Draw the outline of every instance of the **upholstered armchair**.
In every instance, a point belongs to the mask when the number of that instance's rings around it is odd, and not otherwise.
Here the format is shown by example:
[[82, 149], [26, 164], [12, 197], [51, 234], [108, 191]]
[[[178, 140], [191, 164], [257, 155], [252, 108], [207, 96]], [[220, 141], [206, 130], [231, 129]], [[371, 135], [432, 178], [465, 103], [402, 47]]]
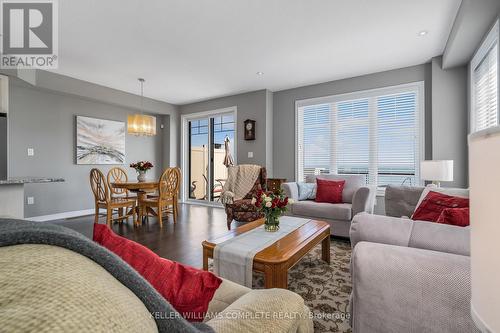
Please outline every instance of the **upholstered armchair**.
[[233, 201], [232, 203], [225, 203], [225, 209], [227, 217], [227, 225], [229, 230], [233, 220], [240, 222], [251, 222], [263, 217], [263, 214], [259, 212], [255, 206], [251, 203], [251, 199], [256, 196], [258, 191], [266, 189], [267, 172], [265, 167], [261, 167], [259, 175], [256, 180], [252, 188], [242, 199]]

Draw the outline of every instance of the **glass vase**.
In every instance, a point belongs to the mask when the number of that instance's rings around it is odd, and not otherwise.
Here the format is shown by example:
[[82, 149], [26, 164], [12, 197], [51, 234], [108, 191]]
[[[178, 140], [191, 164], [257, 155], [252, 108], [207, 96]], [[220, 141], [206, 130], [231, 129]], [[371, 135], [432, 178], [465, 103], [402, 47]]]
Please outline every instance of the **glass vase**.
[[279, 230], [279, 216], [274, 216], [270, 214], [265, 216], [265, 231], [270, 232], [275, 232]]

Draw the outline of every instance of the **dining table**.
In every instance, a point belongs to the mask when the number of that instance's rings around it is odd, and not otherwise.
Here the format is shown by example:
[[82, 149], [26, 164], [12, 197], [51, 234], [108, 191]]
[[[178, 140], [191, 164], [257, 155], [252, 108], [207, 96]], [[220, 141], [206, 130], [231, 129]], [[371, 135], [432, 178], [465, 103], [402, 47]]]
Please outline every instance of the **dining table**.
[[[112, 182], [111, 185], [114, 188], [121, 189], [125, 189], [137, 195], [138, 203], [147, 198], [148, 193], [155, 192], [158, 188], [158, 181], [146, 181], [142, 182], [138, 181], [129, 181], [125, 182]], [[146, 216], [150, 214], [157, 217], [157, 213], [150, 207], [146, 207], [146, 212], [144, 212], [144, 207], [139, 205], [136, 207], [138, 216], [143, 216], [143, 223]]]

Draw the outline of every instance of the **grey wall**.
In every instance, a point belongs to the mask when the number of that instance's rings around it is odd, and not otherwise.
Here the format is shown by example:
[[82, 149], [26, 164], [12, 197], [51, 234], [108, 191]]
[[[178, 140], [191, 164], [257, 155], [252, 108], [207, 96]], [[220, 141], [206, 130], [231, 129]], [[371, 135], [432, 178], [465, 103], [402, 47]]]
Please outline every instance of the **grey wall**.
[[[183, 105], [179, 107], [180, 114], [187, 114], [199, 112], [208, 111], [236, 106], [237, 110], [237, 164], [253, 164], [266, 165], [266, 144], [267, 140], [272, 140], [272, 138], [266, 139], [266, 116], [268, 101], [268, 90], [260, 90], [258, 91], [219, 98], [197, 103]], [[243, 122], [247, 119], [256, 120], [256, 140], [250, 141], [244, 140]], [[248, 158], [248, 152], [252, 151], [255, 156], [252, 158]], [[180, 129], [178, 134], [181, 135]]]
[[[335, 81], [275, 92], [273, 97], [274, 101], [273, 144], [274, 148], [273, 150], [274, 176], [286, 178], [289, 180], [295, 180], [295, 101], [305, 99], [339, 94], [378, 88], [407, 83], [420, 81], [424, 81], [426, 86], [426, 92], [428, 91], [427, 85], [431, 85], [429, 76], [425, 74], [429, 72], [427, 64], [388, 71]], [[431, 143], [432, 143], [431, 118], [431, 103], [430, 96], [426, 93], [426, 130], [425, 137], [426, 145], [425, 149], [427, 158], [430, 158], [432, 150]]]
[[500, 14], [500, 1], [496, 0], [462, 0], [461, 5], [450, 34], [443, 55], [443, 67], [446, 69], [466, 65], [471, 59], [474, 53], [477, 49], [483, 37], [490, 30], [493, 23]]
[[[107, 94], [106, 88], [89, 84], [92, 90], [98, 92], [90, 98], [65, 92], [55, 92], [46, 88], [28, 86], [13, 78], [10, 82], [10, 91], [9, 130], [10, 141], [9, 164], [11, 177], [34, 176], [63, 177], [67, 181], [63, 183], [39, 184], [27, 184], [25, 196], [35, 196], [35, 205], [25, 205], [25, 217], [30, 217], [93, 208], [93, 199], [89, 184], [89, 172], [92, 166], [75, 165], [75, 116], [80, 115], [126, 122], [128, 114], [139, 112], [136, 108], [120, 105], [124, 100], [115, 99], [112, 92]], [[150, 160], [156, 166], [148, 176], [157, 178], [163, 167], [171, 163], [170, 158], [164, 158], [164, 152], [170, 153], [170, 133], [168, 124], [163, 131], [159, 126], [170, 116], [159, 115], [157, 121], [158, 135], [154, 137], [142, 137], [126, 136], [126, 163], [123, 167], [128, 171], [130, 177], [135, 177], [135, 172], [128, 167], [128, 163], [138, 160]], [[138, 96], [120, 92], [120, 96], [130, 101], [134, 100], [133, 106], [137, 105]], [[157, 107], [166, 106], [161, 110], [165, 113], [172, 111], [167, 103], [158, 102]], [[35, 156], [27, 157], [27, 147], [35, 148]], [[111, 166], [98, 166], [103, 172], [107, 172]], [[68, 84], [74, 83], [73, 79], [67, 79]]]
[[266, 91], [266, 165], [267, 173], [268, 177], [273, 177], [273, 172], [274, 174], [273, 167], [273, 115], [274, 117], [273, 108], [273, 93], [270, 91]]
[[445, 70], [442, 69], [442, 57], [437, 57], [432, 60], [432, 159], [438, 160], [445, 159], [449, 159], [454, 160], [454, 181], [443, 183], [444, 186], [457, 187], [468, 187], [468, 153], [467, 146], [468, 124], [468, 73], [466, 65]]
[[7, 177], [7, 119], [5, 115], [0, 114], [0, 180], [2, 179], [6, 179]]

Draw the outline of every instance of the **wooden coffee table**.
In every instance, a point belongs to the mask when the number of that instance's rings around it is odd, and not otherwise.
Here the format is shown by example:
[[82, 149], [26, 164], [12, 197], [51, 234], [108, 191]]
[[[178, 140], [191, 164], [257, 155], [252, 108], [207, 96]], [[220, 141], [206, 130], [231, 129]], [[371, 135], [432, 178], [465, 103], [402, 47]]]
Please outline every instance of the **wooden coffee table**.
[[[328, 223], [321, 221], [312, 220], [297, 229], [256, 254], [253, 263], [253, 270], [259, 272], [264, 273], [265, 281], [265, 288], [287, 288], [288, 284], [288, 270], [293, 266], [306, 254], [318, 244], [321, 242], [322, 246], [322, 258], [325, 262], [330, 263], [330, 227]], [[213, 258], [214, 248], [219, 244], [225, 241], [264, 224], [264, 219], [260, 219], [232, 230], [226, 234], [222, 236], [212, 240], [202, 242], [203, 248], [203, 269], [208, 271], [208, 259]]]

